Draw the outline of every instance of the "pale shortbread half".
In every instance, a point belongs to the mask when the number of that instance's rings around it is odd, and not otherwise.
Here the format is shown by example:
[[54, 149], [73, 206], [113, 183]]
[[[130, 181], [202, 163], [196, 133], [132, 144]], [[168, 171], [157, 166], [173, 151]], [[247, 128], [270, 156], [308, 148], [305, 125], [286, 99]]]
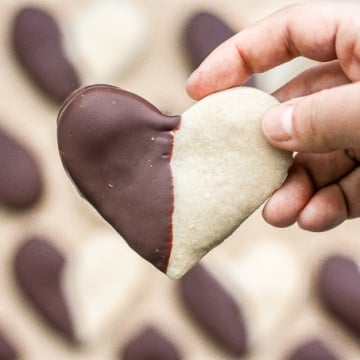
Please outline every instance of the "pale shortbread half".
[[286, 177], [288, 169], [292, 161], [292, 154], [276, 149], [267, 142], [261, 130], [261, 119], [266, 109], [279, 103], [274, 97], [257, 89], [246, 87], [238, 87], [213, 94], [198, 102], [182, 114], [182, 119], [179, 129], [175, 132], [172, 164], [174, 191], [173, 238], [172, 250], [166, 275], [172, 278], [179, 278], [210, 250], [224, 240], [282, 184]]

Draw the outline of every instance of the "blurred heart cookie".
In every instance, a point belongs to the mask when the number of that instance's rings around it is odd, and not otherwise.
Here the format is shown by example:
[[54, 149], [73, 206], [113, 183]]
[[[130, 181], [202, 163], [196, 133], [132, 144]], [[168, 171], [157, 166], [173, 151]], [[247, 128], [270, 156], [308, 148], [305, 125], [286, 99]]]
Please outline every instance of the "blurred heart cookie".
[[322, 340], [315, 338], [316, 339], [311, 339], [302, 344], [293, 350], [293, 352], [289, 354], [286, 358], [286, 360], [312, 360], [316, 359], [323, 360], [338, 360], [338, 358], [328, 346]]
[[320, 269], [318, 278], [319, 292], [320, 299], [326, 307], [337, 319], [343, 323], [357, 335], [360, 336], [360, 269], [358, 263], [351, 258], [343, 255], [332, 255], [325, 259]]
[[113, 236], [106, 233], [101, 233], [81, 244], [66, 256], [49, 241], [43, 238], [35, 237], [28, 239], [17, 251], [14, 263], [15, 277], [20, 287], [39, 312], [53, 326], [71, 341], [84, 343], [95, 341], [102, 336], [113, 322], [119, 321], [119, 317], [131, 302], [140, 285], [142, 277], [142, 262], [135, 256], [126, 256], [123, 248], [124, 242]]
[[206, 57], [218, 46], [236, 33], [228, 24], [217, 15], [207, 12], [197, 12], [190, 17], [184, 29], [184, 38], [185, 48], [187, 49], [187, 53], [193, 69], [197, 68]]
[[131, 68], [140, 61], [148, 43], [149, 28], [146, 15], [142, 7], [134, 1], [124, 0], [94, 0], [79, 8], [75, 13], [65, 32], [66, 46], [69, 55], [78, 68], [83, 84], [110, 82], [116, 81], [122, 76], [129, 72]]
[[292, 155], [273, 148], [263, 137], [260, 122], [264, 111], [278, 102], [273, 97], [256, 89], [244, 87], [231, 89], [208, 96], [194, 105], [180, 116], [166, 116], [145, 100], [136, 95], [108, 85], [94, 85], [79, 90], [71, 95], [63, 105], [58, 118], [58, 142], [61, 158], [67, 171], [83, 195], [114, 228], [118, 231], [135, 251], [172, 278], [179, 278], [210, 250], [226, 238], [283, 183], [292, 160]]
[[68, 95], [82, 84], [101, 82], [116, 81], [141, 59], [143, 51], [146, 47], [149, 31], [145, 15], [142, 8], [132, 1], [100, 0], [94, 0], [85, 5], [75, 6], [71, 12], [72, 16], [65, 21], [60, 19], [48, 9], [37, 7], [27, 6], [20, 8], [13, 19], [11, 40], [15, 57], [32, 80], [48, 97], [58, 102], [63, 102]]
[[68, 58], [65, 49], [62, 34], [60, 28], [55, 19], [45, 10], [35, 7], [24, 7], [19, 10], [13, 21], [12, 40], [12, 44], [15, 51], [15, 56], [25, 71], [38, 87], [52, 99], [60, 103], [73, 91], [81, 85], [76, 70], [71, 62]]
[[[216, 14], [206, 11], [201, 11], [193, 14], [188, 20], [184, 28], [184, 44], [191, 68], [193, 70], [198, 67], [205, 58], [219, 45], [234, 35], [237, 32], [229, 26], [226, 21]], [[255, 86], [255, 78], [253, 75], [246, 83], [247, 86]]]
[[182, 358], [177, 348], [168, 337], [163, 334], [154, 326], [147, 326], [141, 331], [128, 341], [120, 351], [119, 354], [119, 359], [126, 360], [154, 359], [159, 360], [181, 360]]
[[44, 191], [44, 183], [42, 171], [36, 157], [20, 142], [7, 132], [0, 128], [0, 204], [4, 204], [10, 208], [15, 209], [26, 209], [36, 204], [40, 199]]
[[230, 353], [239, 357], [268, 342], [272, 343], [274, 334], [279, 333], [288, 320], [295, 314], [299, 306], [306, 298], [303, 280], [302, 264], [290, 247], [276, 239], [267, 238], [259, 240], [255, 239], [251, 244], [244, 248], [241, 254], [236, 260], [226, 257], [222, 258], [208, 257], [200, 264], [194, 267], [177, 282], [180, 298], [192, 320], [221, 347]]

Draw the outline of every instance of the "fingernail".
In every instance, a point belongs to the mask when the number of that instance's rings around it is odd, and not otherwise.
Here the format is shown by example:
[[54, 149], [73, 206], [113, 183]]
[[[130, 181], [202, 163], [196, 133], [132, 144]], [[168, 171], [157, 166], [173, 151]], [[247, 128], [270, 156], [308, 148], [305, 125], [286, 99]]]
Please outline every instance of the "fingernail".
[[271, 140], [281, 142], [288, 141], [292, 138], [293, 134], [293, 129], [292, 120], [294, 105], [292, 104], [284, 104], [275, 106], [266, 111], [263, 117], [262, 124], [263, 130], [265, 135]]

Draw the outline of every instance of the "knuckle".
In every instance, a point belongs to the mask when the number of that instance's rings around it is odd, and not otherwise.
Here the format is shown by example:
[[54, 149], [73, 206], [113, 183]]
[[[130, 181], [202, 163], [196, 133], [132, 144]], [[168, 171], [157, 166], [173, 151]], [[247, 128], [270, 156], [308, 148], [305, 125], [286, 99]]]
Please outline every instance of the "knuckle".
[[347, 207], [348, 218], [356, 218], [360, 216], [360, 194], [358, 190], [360, 185], [360, 167], [356, 166], [352, 171], [339, 181], [338, 185], [342, 192], [343, 197]]

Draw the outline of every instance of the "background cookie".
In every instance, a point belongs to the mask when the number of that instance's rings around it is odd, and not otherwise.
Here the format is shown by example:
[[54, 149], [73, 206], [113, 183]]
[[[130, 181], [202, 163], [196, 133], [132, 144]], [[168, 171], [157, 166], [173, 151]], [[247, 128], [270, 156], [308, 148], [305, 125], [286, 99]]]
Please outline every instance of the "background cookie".
[[359, 310], [360, 302], [358, 302], [360, 290], [360, 274], [359, 267], [356, 261], [348, 257], [338, 255], [334, 255], [327, 258], [321, 266], [318, 277], [319, 295], [320, 298], [331, 313], [332, 313], [358, 336], [360, 336], [360, 321]]
[[40, 167], [37, 161], [29, 150], [4, 130], [0, 128], [0, 203], [17, 210], [27, 208], [34, 205], [39, 201], [44, 189], [43, 179]]
[[203, 60], [220, 44], [235, 34], [235, 31], [217, 16], [213, 14], [205, 12], [199, 12], [199, 13], [192, 15], [185, 27], [184, 34], [184, 41], [189, 55], [189, 59], [192, 65], [193, 70], [198, 67]]
[[295, 351], [286, 358], [289, 360], [308, 360], [312, 359], [325, 360], [337, 360], [336, 356], [321, 340], [315, 339], [301, 345], [294, 350]]
[[[213, 13], [204, 11], [200, 11], [197, 13], [192, 15], [188, 20], [184, 28], [184, 34], [183, 36], [184, 46], [189, 59], [189, 63], [191, 71], [195, 70], [200, 64], [215, 48], [235, 34], [236, 32], [220, 17]], [[256, 86], [255, 76], [246, 82], [246, 86]], [[241, 29], [238, 26], [238, 31]]]
[[231, 354], [238, 356], [242, 356], [247, 353], [248, 347], [248, 329], [243, 314], [242, 304], [237, 302], [230, 292], [222, 286], [220, 279], [216, 279], [203, 265], [195, 265], [179, 282], [179, 293], [183, 301], [191, 316], [202, 328], [206, 332], [221, 346]]
[[122, 327], [126, 322], [127, 314], [133, 302], [146, 291], [147, 285], [145, 281], [146, 268], [141, 260], [134, 254], [128, 254], [126, 243], [115, 232], [103, 231], [93, 234], [69, 254], [63, 276], [63, 288], [68, 300], [72, 316], [75, 322], [77, 336], [80, 341], [86, 343], [100, 342], [113, 328]]
[[19, 358], [19, 355], [13, 345], [9, 341], [3, 333], [0, 333], [0, 358], [6, 360], [15, 360]]
[[75, 69], [67, 57], [64, 47], [61, 30], [56, 21], [47, 11], [36, 7], [24, 7], [19, 11], [14, 19], [12, 39], [16, 57], [34, 82], [51, 98], [60, 103], [73, 91], [81, 85]]
[[249, 355], [258, 347], [266, 348], [265, 344], [272, 342], [273, 334], [279, 331], [295, 313], [297, 308], [303, 305], [307, 297], [306, 284], [302, 283], [302, 261], [296, 257], [291, 248], [276, 239], [267, 238], [245, 246], [240, 257], [235, 261], [220, 257], [213, 256], [209, 261], [206, 257], [202, 266], [198, 265], [188, 272], [179, 282], [179, 294], [192, 317], [194, 322], [199, 324], [201, 328], [230, 353], [237, 355]]
[[24, 292], [28, 298], [46, 319], [58, 330], [72, 341], [75, 341], [75, 334], [73, 321], [71, 319], [68, 305], [62, 289], [62, 274], [65, 263], [65, 258], [61, 252], [44, 239], [37, 237], [30, 237], [18, 251], [14, 260], [14, 273], [19, 286]]
[[82, 84], [110, 82], [118, 81], [135, 63], [139, 62], [147, 46], [148, 30], [145, 13], [139, 5], [127, 0], [120, 1], [108, 0], [106, 1], [90, 1], [73, 7], [68, 19], [62, 19], [48, 7], [34, 6], [27, 6], [19, 9], [13, 19], [11, 44], [14, 49], [14, 56], [34, 83], [50, 98], [60, 103], [73, 91]]
[[142, 276], [140, 260], [133, 254], [128, 255], [125, 250], [123, 241], [113, 234], [102, 232], [89, 239], [67, 256], [53, 246], [49, 240], [33, 236], [26, 240], [17, 252], [14, 261], [14, 270], [16, 279], [20, 287], [34, 305], [35, 309], [48, 320], [49, 324], [56, 328], [63, 335], [73, 343], [98, 342], [107, 332], [110, 324], [117, 325], [117, 321], [121, 321], [119, 316], [124, 314], [132, 299], [136, 295], [141, 294], [140, 285], [146, 286], [141, 280]]
[[149, 45], [151, 29], [148, 23], [145, 11], [138, 3], [127, 0], [110, 0], [102, 1], [96, 0], [83, 3], [73, 15], [72, 20], [65, 32], [66, 44], [69, 55], [77, 65], [83, 84], [100, 83], [114, 83], [132, 71], [144, 58]]
[[128, 360], [156, 359], [161, 360], [180, 360], [181, 356], [176, 348], [169, 339], [155, 328], [151, 326], [149, 326], [142, 331], [129, 341], [119, 353], [119, 359]]

